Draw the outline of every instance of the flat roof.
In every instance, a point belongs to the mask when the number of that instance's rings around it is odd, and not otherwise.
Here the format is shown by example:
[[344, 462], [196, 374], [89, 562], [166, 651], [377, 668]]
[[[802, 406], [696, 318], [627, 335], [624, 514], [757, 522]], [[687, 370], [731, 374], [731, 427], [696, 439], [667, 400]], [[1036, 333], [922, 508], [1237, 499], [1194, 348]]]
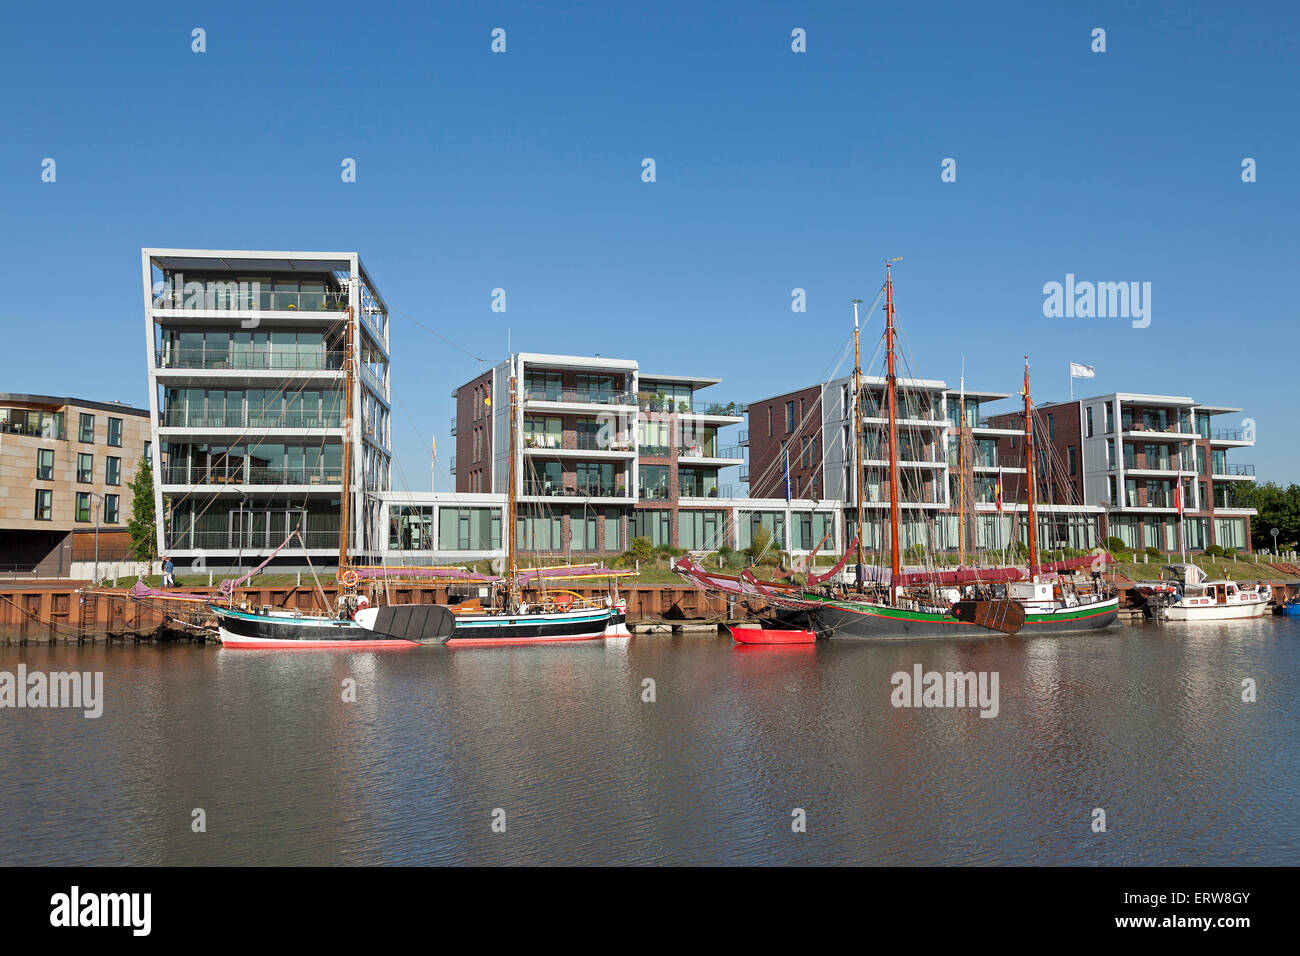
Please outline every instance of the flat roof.
[[677, 384], [686, 384], [691, 386], [693, 390], [720, 383], [723, 379], [717, 378], [681, 375], [659, 374], [650, 374], [641, 372], [638, 379], [643, 382], [659, 382]]
[[636, 360], [609, 358], [597, 355], [587, 356], [568, 355], [549, 353], [539, 353], [517, 352], [516, 357], [527, 364], [547, 367], [572, 368], [613, 369], [634, 372], [637, 368]]
[[1196, 410], [1211, 415], [1239, 413], [1245, 409], [1237, 407], [1217, 406], [1202, 404], [1196, 406]]
[[338, 270], [350, 271], [354, 259], [360, 260], [355, 252], [305, 252], [241, 250], [168, 249], [144, 248], [144, 253], [156, 264], [165, 269], [171, 270], [189, 268], [227, 271], [260, 270], [295, 272], [330, 272]]
[[116, 402], [106, 402], [54, 396], [13, 393], [0, 393], [0, 404], [20, 404], [50, 406], [72, 406], [88, 408], [146, 417], [150, 414], [148, 410]]

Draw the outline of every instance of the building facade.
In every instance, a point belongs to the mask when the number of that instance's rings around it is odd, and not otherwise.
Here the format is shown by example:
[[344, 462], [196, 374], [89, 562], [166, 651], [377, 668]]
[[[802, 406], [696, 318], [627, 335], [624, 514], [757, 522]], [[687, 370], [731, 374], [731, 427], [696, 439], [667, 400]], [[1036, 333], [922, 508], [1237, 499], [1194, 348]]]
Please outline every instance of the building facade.
[[91, 560], [98, 536], [98, 554], [105, 559], [125, 557], [130, 544], [126, 528], [132, 516], [132, 496], [129, 486], [144, 459], [152, 454], [148, 410], [117, 403], [21, 394], [0, 394], [0, 572], [55, 577], [70, 575], [73, 560]]
[[[242, 566], [279, 546], [293, 530], [302, 534], [277, 556], [277, 564], [301, 566], [305, 558], [328, 563], [338, 556], [344, 443], [351, 445], [349, 548], [361, 561], [378, 554], [384, 544], [379, 495], [390, 488], [391, 449], [388, 309], [356, 253], [335, 253], [143, 249], [142, 271], [159, 542], [164, 555], [213, 567]], [[351, 408], [345, 407], [345, 354], [350, 320], [354, 377]]]
[[1214, 427], [1214, 417], [1242, 412], [1237, 408], [1202, 404], [1189, 397], [1131, 393], [1112, 394], [1038, 407], [1036, 417], [1059, 461], [1067, 462], [1061, 481], [1070, 483], [1085, 502], [1101, 506], [1106, 518], [1106, 536], [1120, 537], [1128, 548], [1154, 548], [1168, 553], [1180, 551], [1180, 524], [1175, 489], [1181, 481], [1183, 506], [1182, 531], [1187, 551], [1202, 551], [1211, 546], [1247, 551], [1251, 550], [1251, 521], [1257, 512], [1238, 500], [1237, 488], [1255, 479], [1254, 465], [1228, 462], [1229, 451], [1254, 445], [1253, 429]]
[[[1028, 498], [1024, 480], [1023, 415], [989, 416], [985, 406], [1011, 398], [1012, 394], [952, 387], [942, 380], [899, 378], [898, 444], [901, 493], [900, 530], [902, 548], [929, 552], [1002, 551], [1012, 542], [1027, 540]], [[858, 485], [860, 480], [865, 522], [864, 547], [872, 551], [888, 550], [890, 495], [886, 380], [878, 376], [862, 377], [862, 458], [860, 471], [855, 467], [854, 414], [850, 376], [749, 403], [743, 442], [749, 449], [748, 481], [752, 494], [765, 497], [802, 496], [836, 503], [843, 511], [841, 536], [846, 543], [854, 537]], [[1035, 498], [1042, 548], [1087, 550], [1102, 542], [1102, 508], [1061, 487]]]

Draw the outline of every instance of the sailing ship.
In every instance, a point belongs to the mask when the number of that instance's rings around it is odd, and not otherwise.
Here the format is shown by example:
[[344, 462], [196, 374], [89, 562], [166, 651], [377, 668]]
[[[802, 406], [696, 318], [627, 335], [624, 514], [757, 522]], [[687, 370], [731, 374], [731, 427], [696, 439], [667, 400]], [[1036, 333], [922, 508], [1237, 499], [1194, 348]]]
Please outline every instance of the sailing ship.
[[[435, 644], [458, 646], [543, 643], [626, 637], [626, 602], [614, 592], [593, 600], [570, 590], [554, 590], [554, 584], [631, 576], [638, 572], [586, 566], [518, 570], [515, 527], [516, 380], [512, 375], [508, 517], [508, 573], [504, 579], [454, 569], [390, 568], [350, 568], [348, 542], [350, 512], [348, 491], [351, 474], [350, 443], [343, 443], [342, 494], [336, 612], [324, 616], [271, 608], [245, 609], [212, 604], [223, 646], [237, 648], [290, 649], [329, 648], [367, 649]], [[411, 576], [491, 586], [494, 599], [486, 608], [478, 599], [450, 605], [417, 604], [370, 606], [369, 599], [357, 593], [361, 581]], [[345, 407], [351, 408], [353, 381], [353, 332], [349, 308], [345, 376]], [[498, 592], [503, 599], [499, 607], [495, 601]], [[233, 596], [233, 583], [225, 592]], [[528, 601], [526, 591], [537, 594]]]
[[1210, 581], [1202, 569], [1191, 563], [1164, 565], [1159, 580], [1135, 582], [1134, 587], [1151, 604], [1159, 605], [1165, 619], [1176, 621], [1215, 621], [1261, 617], [1267, 613], [1272, 594], [1271, 585], [1262, 582], [1248, 583], [1222, 579]]
[[[863, 494], [863, 406], [860, 336], [856, 299], [854, 306], [854, 460], [859, 474], [854, 484], [857, 533], [841, 561], [825, 575], [809, 574], [807, 588], [760, 581], [747, 571], [737, 577], [708, 573], [687, 558], [677, 562], [674, 569], [701, 587], [761, 600], [783, 627], [813, 629], [821, 636], [840, 640], [933, 637], [985, 637], [995, 633], [1061, 634], [1099, 629], [1111, 625], [1118, 616], [1118, 598], [1094, 572], [1091, 584], [1071, 580], [1075, 572], [1103, 567], [1110, 555], [1102, 554], [1041, 565], [1037, 548], [1034, 472], [1033, 406], [1029, 388], [1029, 363], [1026, 357], [1024, 387], [1028, 538], [1028, 567], [969, 567], [946, 572], [926, 571], [904, 573], [901, 563], [900, 508], [901, 501], [896, 324], [890, 260], [886, 262], [885, 305], [886, 398], [888, 430], [890, 569], [867, 567], [862, 531], [866, 527]], [[852, 551], [857, 553], [852, 585], [836, 583]]]

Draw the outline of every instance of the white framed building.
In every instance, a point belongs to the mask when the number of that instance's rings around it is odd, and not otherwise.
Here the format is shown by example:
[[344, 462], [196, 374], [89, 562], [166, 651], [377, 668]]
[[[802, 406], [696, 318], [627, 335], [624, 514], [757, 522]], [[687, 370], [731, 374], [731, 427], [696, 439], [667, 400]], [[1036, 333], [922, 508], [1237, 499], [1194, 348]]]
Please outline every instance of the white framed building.
[[[332, 563], [337, 560], [344, 442], [351, 444], [351, 553], [371, 556], [383, 547], [379, 495], [390, 487], [391, 450], [388, 309], [357, 253], [289, 252], [144, 248], [141, 259], [158, 539], [162, 554], [203, 567], [244, 566], [278, 546], [290, 531], [301, 528], [306, 549], [297, 540], [277, 557], [277, 564]], [[354, 383], [351, 408], [344, 408], [344, 360], [349, 308], [351, 312]]]

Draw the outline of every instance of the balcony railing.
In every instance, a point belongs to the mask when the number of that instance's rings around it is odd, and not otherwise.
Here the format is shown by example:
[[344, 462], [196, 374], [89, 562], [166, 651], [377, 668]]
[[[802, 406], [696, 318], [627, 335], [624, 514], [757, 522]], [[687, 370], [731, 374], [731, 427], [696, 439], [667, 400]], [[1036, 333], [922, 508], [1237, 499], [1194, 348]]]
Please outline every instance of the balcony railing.
[[205, 412], [170, 410], [161, 415], [161, 427], [265, 429], [280, 428], [342, 428], [342, 413], [308, 412], [245, 412], [241, 411]]
[[1222, 440], [1241, 441], [1245, 440], [1244, 435], [1244, 430], [1240, 429], [1216, 429], [1210, 429], [1210, 438], [1213, 440]]
[[523, 487], [523, 494], [529, 496], [568, 497], [627, 497], [627, 491], [624, 486], [611, 483], [582, 484], [567, 487], [553, 482], [543, 481], [525, 481]]
[[452, 475], [456, 474], [456, 455], [450, 456], [449, 470]]
[[725, 484], [708, 486], [687, 484], [680, 485], [679, 492], [679, 497], [685, 499], [716, 498], [727, 498], [734, 497], [732, 484]]
[[526, 388], [524, 392], [524, 401], [532, 401], [574, 403], [617, 405], [636, 405], [636, 397], [632, 393], [621, 391], [614, 392], [555, 388]]
[[[278, 529], [268, 534], [254, 534], [228, 530], [210, 531], [183, 531], [169, 530], [165, 540], [167, 549], [184, 550], [241, 550], [252, 552], [276, 547], [283, 539], [283, 529]], [[308, 529], [301, 533], [308, 549], [338, 549], [340, 531], [336, 529]], [[302, 546], [296, 539], [285, 548], [291, 553]]]
[[453, 415], [450, 419], [450, 434], [454, 437], [457, 433], [457, 417]]
[[633, 447], [629, 442], [611, 441], [602, 440], [599, 436], [582, 433], [576, 435], [575, 447], [580, 450], [613, 451], [632, 451]]
[[318, 350], [302, 351], [283, 349], [250, 347], [246, 348], [237, 347], [223, 350], [170, 348], [155, 352], [158, 368], [179, 369], [214, 369], [297, 371], [342, 370], [345, 354], [344, 350]]
[[202, 466], [171, 465], [163, 470], [163, 483], [170, 485], [220, 485], [237, 484], [260, 485], [328, 485], [341, 484], [343, 478], [339, 467], [292, 467], [288, 466], [275, 468], [252, 466], [245, 469], [242, 465], [232, 463], [226, 466], [206, 468]]
[[667, 445], [655, 445], [643, 444], [639, 446], [639, 454], [643, 457], [662, 457], [666, 458], [671, 456], [671, 448]]
[[738, 443], [742, 446], [748, 445], [749, 441], [749, 429], [740, 429], [738, 436]]
[[641, 410], [653, 412], [706, 415], [739, 416], [744, 414], [747, 407], [744, 403], [713, 401], [709, 402], [667, 397], [641, 397], [636, 401]]
[[1254, 464], [1223, 464], [1214, 469], [1214, 474], [1219, 475], [1252, 476], [1256, 474]]
[[188, 293], [182, 290], [167, 290], [154, 299], [154, 309], [179, 311], [212, 310], [342, 312], [348, 308], [348, 295], [346, 291], [313, 292], [291, 291], [274, 291], [258, 289], [247, 283], [242, 285], [230, 282], [236, 288], [210, 289]]

